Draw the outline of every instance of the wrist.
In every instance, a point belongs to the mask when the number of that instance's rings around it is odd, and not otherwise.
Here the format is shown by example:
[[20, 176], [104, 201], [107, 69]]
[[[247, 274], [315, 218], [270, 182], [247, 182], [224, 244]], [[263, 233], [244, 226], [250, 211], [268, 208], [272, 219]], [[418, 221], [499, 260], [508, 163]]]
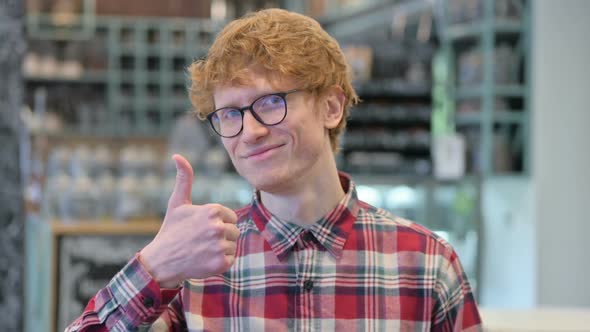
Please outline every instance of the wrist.
[[152, 257], [148, 248], [146, 247], [140, 251], [138, 256], [138, 260], [140, 264], [143, 268], [158, 284], [162, 288], [170, 289], [177, 288], [181, 281], [175, 280], [172, 276], [168, 276], [157, 268], [158, 264], [154, 263], [154, 259]]

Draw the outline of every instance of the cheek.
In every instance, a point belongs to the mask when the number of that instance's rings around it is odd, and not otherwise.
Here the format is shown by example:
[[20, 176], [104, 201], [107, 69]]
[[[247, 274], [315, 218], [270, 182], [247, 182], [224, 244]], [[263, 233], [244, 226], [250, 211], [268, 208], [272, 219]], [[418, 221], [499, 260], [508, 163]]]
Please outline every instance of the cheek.
[[315, 115], [311, 115], [313, 116], [300, 124], [297, 129], [298, 129], [299, 134], [303, 136], [303, 138], [311, 139], [315, 140], [322, 136], [324, 129], [323, 125], [319, 120], [315, 118]]
[[233, 159], [233, 156], [236, 145], [236, 140], [234, 139], [225, 138], [221, 138], [222, 143], [225, 149], [232, 159]]

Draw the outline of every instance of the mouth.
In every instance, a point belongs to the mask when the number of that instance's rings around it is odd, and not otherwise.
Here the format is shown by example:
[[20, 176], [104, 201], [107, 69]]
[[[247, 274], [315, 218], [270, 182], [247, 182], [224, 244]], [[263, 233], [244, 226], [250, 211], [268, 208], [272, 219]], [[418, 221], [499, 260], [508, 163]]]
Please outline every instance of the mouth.
[[244, 154], [242, 158], [247, 159], [254, 159], [263, 158], [272, 154], [276, 150], [285, 145], [286, 144], [279, 144], [275, 145], [271, 145], [258, 148], [252, 150], [245, 154]]

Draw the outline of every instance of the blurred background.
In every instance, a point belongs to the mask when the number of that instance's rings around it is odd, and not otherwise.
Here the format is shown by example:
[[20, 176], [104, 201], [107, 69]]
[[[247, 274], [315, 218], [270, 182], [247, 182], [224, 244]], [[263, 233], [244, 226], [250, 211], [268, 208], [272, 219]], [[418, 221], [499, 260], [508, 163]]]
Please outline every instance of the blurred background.
[[590, 1], [510, 0], [177, 0], [163, 1], [30, 0], [0, 2], [0, 167], [2, 171], [0, 205], [0, 311], [6, 331], [60, 331], [82, 311], [88, 300], [158, 231], [176, 177], [172, 153], [186, 155], [196, 172], [193, 203], [217, 202], [233, 208], [249, 203], [253, 190], [233, 171], [230, 160], [207, 124], [191, 116], [186, 68], [193, 61], [204, 56], [219, 30], [230, 20], [257, 9], [279, 7], [313, 16], [339, 41], [353, 70], [354, 84], [363, 102], [353, 109], [338, 158], [339, 168], [354, 175], [361, 199], [428, 227], [449, 241], [457, 251], [484, 313], [488, 330], [590, 330], [590, 261], [587, 240], [590, 229], [585, 205], [590, 203], [590, 133], [584, 126], [590, 122], [590, 20]]

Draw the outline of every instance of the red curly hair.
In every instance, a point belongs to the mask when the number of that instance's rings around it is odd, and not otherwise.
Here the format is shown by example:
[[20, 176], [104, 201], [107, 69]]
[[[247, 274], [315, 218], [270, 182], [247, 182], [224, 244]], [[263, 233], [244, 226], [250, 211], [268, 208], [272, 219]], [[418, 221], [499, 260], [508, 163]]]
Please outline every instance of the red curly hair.
[[280, 9], [267, 9], [248, 14], [228, 24], [219, 34], [210, 48], [206, 58], [192, 63], [188, 69], [191, 81], [189, 96], [199, 118], [203, 119], [215, 109], [213, 94], [214, 88], [227, 84], [245, 85], [253, 67], [261, 68], [268, 73], [271, 81], [283, 77], [293, 78], [301, 84], [300, 88], [319, 95], [327, 91], [330, 87], [337, 86], [341, 88], [346, 98], [343, 117], [338, 126], [330, 130], [329, 134], [332, 150], [337, 153], [339, 146], [339, 139], [345, 128], [350, 108], [360, 101], [351, 83], [351, 70], [337, 41], [324, 30], [319, 23], [310, 17]]

